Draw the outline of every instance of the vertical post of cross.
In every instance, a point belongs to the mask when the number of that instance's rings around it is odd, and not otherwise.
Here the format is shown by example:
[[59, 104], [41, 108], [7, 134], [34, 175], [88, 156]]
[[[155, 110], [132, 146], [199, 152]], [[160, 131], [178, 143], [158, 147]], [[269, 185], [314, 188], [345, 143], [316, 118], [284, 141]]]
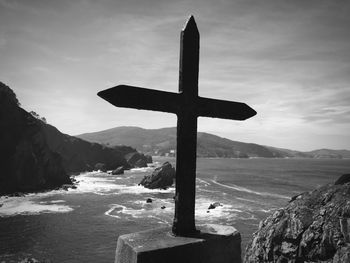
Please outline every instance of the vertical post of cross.
[[179, 87], [179, 92], [183, 102], [182, 107], [177, 114], [177, 140], [176, 163], [176, 181], [175, 204], [175, 213], [172, 232], [177, 235], [190, 235], [196, 232], [195, 223], [195, 195], [196, 165], [197, 129], [197, 114], [195, 109], [196, 101], [198, 97], [198, 83], [199, 61], [199, 33], [193, 16], [191, 16], [181, 32], [180, 49]]
[[99, 92], [98, 95], [118, 107], [123, 107], [172, 113], [177, 114], [177, 144], [176, 167], [175, 213], [172, 231], [176, 236], [190, 236], [197, 232], [195, 225], [196, 159], [197, 137], [197, 116], [239, 120], [244, 120], [255, 115], [257, 112], [244, 103], [220, 100], [200, 97], [198, 95], [199, 55], [199, 31], [192, 15], [187, 21], [181, 32], [180, 55], [179, 86], [179, 93], [174, 93], [154, 90], [131, 86], [121, 85]]

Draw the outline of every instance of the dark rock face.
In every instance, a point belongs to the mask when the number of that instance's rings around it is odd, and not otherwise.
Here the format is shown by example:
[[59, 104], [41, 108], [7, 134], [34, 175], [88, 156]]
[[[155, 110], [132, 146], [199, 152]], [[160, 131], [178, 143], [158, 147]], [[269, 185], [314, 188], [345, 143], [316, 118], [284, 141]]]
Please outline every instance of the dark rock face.
[[136, 152], [132, 152], [125, 155], [125, 158], [128, 164], [132, 167], [136, 167], [140, 168], [143, 167], [147, 167], [147, 163], [152, 163], [152, 157], [135, 151]]
[[214, 208], [218, 207], [223, 205], [218, 202], [213, 202], [215, 203], [210, 204], [208, 208], [208, 210], [212, 209], [216, 209]]
[[103, 172], [106, 172], [107, 171], [106, 164], [102, 163], [97, 163], [96, 165], [95, 163], [94, 170], [99, 170]]
[[63, 166], [61, 156], [52, 150], [48, 145], [43, 128], [43, 123], [21, 108], [15, 95], [9, 87], [0, 82], [0, 156], [1, 165], [0, 182], [0, 194], [8, 194], [16, 192], [25, 192], [56, 188], [64, 184], [70, 184], [71, 181]]
[[112, 171], [112, 175], [117, 175], [124, 174], [124, 170], [125, 170], [124, 166], [121, 166]]
[[246, 249], [245, 262], [335, 262], [350, 262], [350, 245], [349, 241], [350, 213], [350, 182], [345, 184], [327, 185], [310, 192], [306, 192], [293, 198], [289, 205], [276, 211], [275, 213], [260, 223], [258, 231], [253, 234], [253, 239]]
[[165, 162], [162, 166], [155, 169], [151, 175], [145, 176], [139, 184], [142, 185], [147, 188], [152, 189], [166, 189], [172, 185], [174, 181], [175, 177], [175, 170], [169, 162]]
[[339, 178], [338, 179], [335, 183], [335, 185], [344, 184], [350, 182], [350, 174], [345, 174], [343, 175]]

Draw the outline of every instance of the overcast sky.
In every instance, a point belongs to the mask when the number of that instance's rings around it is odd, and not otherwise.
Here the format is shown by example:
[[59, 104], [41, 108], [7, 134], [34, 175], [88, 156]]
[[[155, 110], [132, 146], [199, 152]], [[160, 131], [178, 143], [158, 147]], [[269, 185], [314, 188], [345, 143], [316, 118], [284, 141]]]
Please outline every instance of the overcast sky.
[[34, 110], [63, 132], [71, 135], [102, 130], [118, 126], [139, 126], [147, 129], [176, 126], [176, 115], [117, 108], [99, 98], [96, 93], [101, 90], [121, 84], [126, 84], [174, 92], [178, 90], [179, 39], [181, 29], [190, 14], [194, 14], [201, 36], [199, 90], [200, 96], [245, 102], [258, 112], [256, 116], [243, 122], [204, 118], [199, 118], [199, 130], [235, 140], [298, 150], [311, 150], [321, 148], [350, 149], [350, 1], [344, 0], [296, 0], [186, 0], [182, 1], [170, 0], [101, 0], [68, 0], [0, 0], [0, 80], [12, 88], [26, 111]]

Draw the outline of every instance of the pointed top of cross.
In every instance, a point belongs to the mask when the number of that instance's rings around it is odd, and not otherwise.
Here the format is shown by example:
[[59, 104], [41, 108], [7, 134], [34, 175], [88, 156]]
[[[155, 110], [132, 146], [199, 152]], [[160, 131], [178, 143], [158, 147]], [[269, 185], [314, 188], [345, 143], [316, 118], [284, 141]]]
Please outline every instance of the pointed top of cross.
[[193, 15], [190, 15], [185, 24], [182, 30], [183, 31], [193, 31], [198, 33], [199, 35], [199, 32]]

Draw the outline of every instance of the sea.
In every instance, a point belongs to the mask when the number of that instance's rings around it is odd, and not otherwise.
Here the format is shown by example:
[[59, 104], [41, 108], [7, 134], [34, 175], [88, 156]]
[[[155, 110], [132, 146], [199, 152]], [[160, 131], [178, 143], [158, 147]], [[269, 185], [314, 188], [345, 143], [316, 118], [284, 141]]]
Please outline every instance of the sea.
[[[78, 183], [76, 189], [50, 191], [42, 193], [34, 193], [16, 197], [0, 196], [0, 262], [18, 262], [26, 258], [32, 258], [45, 262], [114, 262], [115, 251], [118, 236], [143, 230], [172, 225], [174, 210], [174, 187], [164, 190], [150, 190], [138, 185], [142, 178], [153, 171], [154, 167], [126, 170], [124, 175], [112, 175], [101, 172], [89, 172], [74, 176]], [[287, 205], [292, 197], [302, 192], [311, 190], [326, 184], [332, 183], [343, 174], [350, 173], [350, 159], [267, 159], [261, 158], [239, 159], [218, 159], [198, 158], [197, 163], [196, 196], [196, 224], [214, 223], [233, 226], [240, 231], [242, 238], [242, 254], [253, 233], [257, 230], [260, 221], [273, 213], [274, 210]], [[154, 157], [154, 166], [167, 161], [175, 165], [175, 158]], [[210, 205], [216, 202], [221, 204], [214, 209], [208, 209]], [[145, 202], [149, 198], [153, 199], [152, 203]]]

